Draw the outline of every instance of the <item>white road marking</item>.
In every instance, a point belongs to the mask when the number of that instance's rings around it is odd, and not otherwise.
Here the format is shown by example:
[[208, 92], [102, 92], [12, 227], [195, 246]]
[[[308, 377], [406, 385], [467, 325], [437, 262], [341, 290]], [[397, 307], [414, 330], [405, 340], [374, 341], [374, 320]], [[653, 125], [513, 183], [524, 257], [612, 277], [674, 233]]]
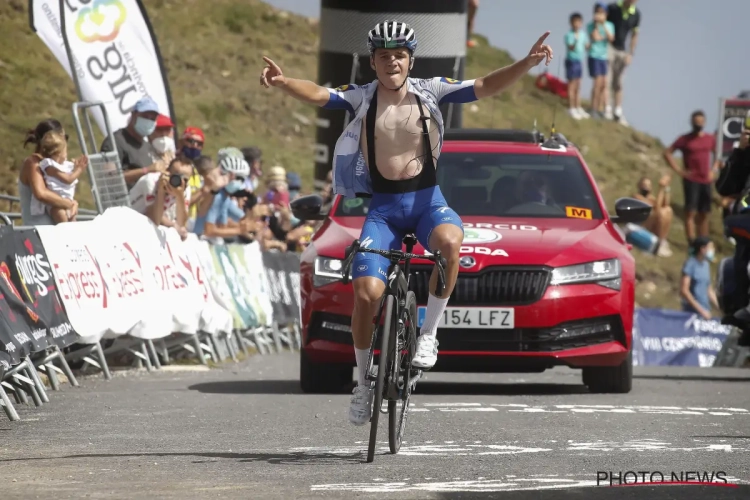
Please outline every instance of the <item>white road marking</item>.
[[428, 407], [466, 407], [471, 406], [473, 407], [482, 405], [482, 403], [424, 403], [423, 406]]
[[[615, 452], [701, 452], [745, 453], [750, 452], [750, 438], [739, 438], [728, 444], [723, 440], [708, 441], [696, 439], [687, 440], [678, 443], [654, 439], [640, 439], [625, 441], [607, 441], [601, 440], [583, 441], [569, 440], [561, 442], [547, 440], [541, 441], [514, 441], [478, 444], [472, 441], [460, 442], [447, 442], [443, 444], [434, 444], [427, 442], [423, 444], [403, 443], [398, 455], [435, 457], [446, 456], [464, 456], [507, 455], [550, 452], [559, 454], [572, 453], [583, 453], [588, 455], [594, 452], [610, 453]], [[356, 455], [363, 452], [367, 444], [363, 442], [356, 446], [320, 447], [299, 447], [288, 450], [294, 453], [301, 453], [339, 455]], [[388, 454], [388, 442], [378, 441], [377, 454]]]
[[741, 416], [750, 417], [750, 410], [742, 408], [718, 408], [696, 407], [617, 405], [575, 405], [571, 404], [551, 405], [501, 404], [491, 403], [491, 404], [459, 402], [451, 403], [416, 403], [416, 407], [410, 409], [414, 412], [428, 412], [432, 411], [449, 412], [463, 412], [467, 411], [484, 412], [504, 411], [516, 413], [562, 413], [581, 414], [604, 413], [660, 415], [674, 415], [719, 416], [724, 417]]

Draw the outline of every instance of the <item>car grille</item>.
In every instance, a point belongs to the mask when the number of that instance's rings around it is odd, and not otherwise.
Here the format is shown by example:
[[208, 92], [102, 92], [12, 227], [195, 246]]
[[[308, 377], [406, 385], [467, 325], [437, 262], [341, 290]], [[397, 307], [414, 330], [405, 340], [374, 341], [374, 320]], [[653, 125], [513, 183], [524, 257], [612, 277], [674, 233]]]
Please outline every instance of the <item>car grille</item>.
[[[475, 274], [459, 274], [455, 288], [448, 303], [454, 305], [470, 305], [474, 306], [491, 305], [501, 306], [526, 305], [538, 301], [543, 295], [549, 283], [551, 274], [549, 269], [538, 267], [519, 268], [515, 267], [505, 267], [501, 268], [489, 268]], [[429, 280], [432, 271], [431, 267], [415, 267], [411, 270], [410, 288], [415, 293], [418, 304], [426, 304], [429, 291]]]

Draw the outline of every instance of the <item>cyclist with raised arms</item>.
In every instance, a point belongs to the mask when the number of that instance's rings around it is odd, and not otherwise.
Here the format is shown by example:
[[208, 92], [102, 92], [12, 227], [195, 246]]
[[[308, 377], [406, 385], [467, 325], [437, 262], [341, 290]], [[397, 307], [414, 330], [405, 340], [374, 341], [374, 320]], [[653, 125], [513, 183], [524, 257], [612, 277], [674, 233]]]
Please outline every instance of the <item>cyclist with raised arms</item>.
[[[424, 79], [409, 78], [409, 74], [414, 64], [417, 39], [414, 29], [404, 22], [384, 21], [369, 31], [367, 43], [370, 54], [370, 64], [377, 77], [375, 81], [362, 86], [351, 84], [336, 88], [326, 88], [309, 81], [286, 77], [278, 65], [267, 57], [259, 82], [267, 88], [274, 87], [301, 101], [332, 109], [348, 110], [352, 118], [335, 147], [332, 174], [334, 193], [348, 198], [373, 197], [360, 237], [361, 247], [400, 250], [405, 233], [414, 232], [419, 242], [430, 252], [440, 251], [447, 261], [443, 298], [436, 297], [437, 272], [433, 271], [426, 313], [413, 363], [416, 368], [429, 369], [435, 364], [437, 357], [436, 331], [457, 278], [460, 247], [463, 239], [463, 226], [458, 214], [448, 206], [437, 183], [436, 170], [443, 140], [444, 123], [438, 106], [444, 103], [466, 103], [493, 96], [510, 86], [545, 59], [548, 66], [553, 56], [552, 48], [544, 43], [550, 32], [543, 34], [535, 43], [525, 58], [478, 79], [462, 81], [439, 77]], [[356, 426], [369, 422], [374, 391], [366, 377], [374, 318], [385, 289], [389, 260], [371, 253], [357, 253], [352, 268], [355, 302], [351, 325], [358, 371], [358, 383], [351, 400], [349, 419]]]

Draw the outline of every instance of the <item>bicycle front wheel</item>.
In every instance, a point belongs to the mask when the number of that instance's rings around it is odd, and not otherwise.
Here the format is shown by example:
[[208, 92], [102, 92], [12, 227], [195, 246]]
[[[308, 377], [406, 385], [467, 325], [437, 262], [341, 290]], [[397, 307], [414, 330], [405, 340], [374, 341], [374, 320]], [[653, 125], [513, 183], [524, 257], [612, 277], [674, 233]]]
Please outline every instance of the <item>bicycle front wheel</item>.
[[405, 430], [411, 393], [410, 379], [418, 371], [411, 366], [416, 347], [417, 304], [414, 292], [410, 291], [406, 295], [405, 307], [399, 311], [400, 318], [403, 323], [403, 330], [400, 324], [395, 331], [390, 352], [394, 353], [392, 361], [397, 366], [393, 367], [393, 384], [402, 383], [399, 400], [388, 400], [389, 416], [389, 447], [392, 454], [396, 454], [400, 449]]
[[385, 312], [381, 329], [381, 342], [376, 385], [373, 400], [370, 435], [369, 440], [367, 458], [368, 463], [374, 460], [379, 417], [384, 393], [386, 387], [385, 382], [388, 372], [388, 357], [389, 347], [392, 335], [392, 325], [394, 298], [392, 295], [387, 295], [385, 303]]

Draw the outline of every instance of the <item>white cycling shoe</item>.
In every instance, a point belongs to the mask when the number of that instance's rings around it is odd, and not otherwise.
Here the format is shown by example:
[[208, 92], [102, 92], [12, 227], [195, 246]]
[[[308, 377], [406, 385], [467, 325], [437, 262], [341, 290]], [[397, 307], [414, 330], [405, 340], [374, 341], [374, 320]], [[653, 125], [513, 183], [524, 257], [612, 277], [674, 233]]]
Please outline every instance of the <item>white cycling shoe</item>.
[[357, 385], [354, 389], [350, 403], [349, 416], [349, 421], [356, 426], [360, 426], [364, 425], [370, 421], [372, 407], [372, 403], [374, 392], [374, 388], [369, 385]]
[[417, 346], [415, 355], [412, 361], [412, 366], [422, 369], [431, 369], [435, 364], [437, 359], [438, 349], [438, 342], [435, 335], [419, 335], [417, 342]]

